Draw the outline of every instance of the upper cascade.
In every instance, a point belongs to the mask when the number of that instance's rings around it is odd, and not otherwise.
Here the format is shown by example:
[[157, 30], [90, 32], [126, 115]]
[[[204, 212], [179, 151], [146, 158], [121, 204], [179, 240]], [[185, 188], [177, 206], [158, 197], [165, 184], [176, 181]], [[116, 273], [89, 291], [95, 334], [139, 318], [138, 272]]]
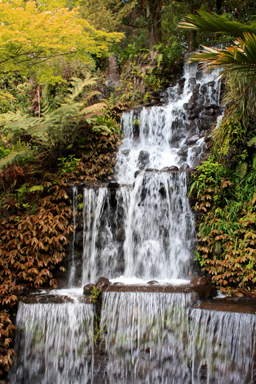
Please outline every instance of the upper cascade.
[[196, 165], [204, 149], [204, 137], [217, 115], [221, 113], [220, 108], [220, 95], [221, 85], [219, 71], [206, 72], [198, 71], [196, 64], [186, 64], [184, 70], [184, 78], [175, 86], [168, 89], [165, 96], [166, 104], [149, 108], [136, 108], [128, 112], [123, 113], [122, 120], [123, 131], [125, 137], [119, 150], [116, 162], [116, 180], [123, 184], [131, 184], [134, 180], [134, 175], [137, 170], [142, 170], [147, 168], [160, 170], [166, 167], [175, 166], [191, 167]]
[[[103, 186], [85, 186], [83, 193], [83, 233], [78, 236], [82, 241], [82, 262], [75, 272], [74, 249], [71, 256], [72, 260], [69, 288], [77, 281], [77, 270], [81, 270], [80, 278], [82, 283], [95, 282], [99, 276], [103, 275], [111, 279], [123, 277], [125, 281], [136, 278], [147, 280], [169, 281], [175, 279], [188, 279], [194, 267], [193, 256], [195, 241], [194, 219], [187, 194], [187, 170], [197, 165], [205, 150], [205, 138], [212, 124], [221, 113], [220, 102], [220, 77], [217, 71], [207, 73], [198, 70], [196, 64], [191, 64], [184, 67], [184, 77], [162, 94], [163, 104], [159, 106], [135, 108], [122, 114], [124, 138], [117, 154], [114, 182]], [[77, 191], [73, 190], [73, 199], [77, 199]]]

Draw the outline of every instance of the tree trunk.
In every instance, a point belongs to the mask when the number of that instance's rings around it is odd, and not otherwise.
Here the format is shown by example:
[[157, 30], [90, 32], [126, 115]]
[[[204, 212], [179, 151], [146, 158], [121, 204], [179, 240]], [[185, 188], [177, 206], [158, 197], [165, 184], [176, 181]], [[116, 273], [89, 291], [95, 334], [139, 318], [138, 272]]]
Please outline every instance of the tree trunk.
[[151, 22], [149, 26], [149, 34], [150, 40], [149, 38], [150, 47], [151, 47], [162, 42], [162, 34], [161, 21], [162, 1], [152, 1], [150, 5], [150, 10]]
[[222, 0], [216, 0], [216, 12], [217, 14], [221, 14]]

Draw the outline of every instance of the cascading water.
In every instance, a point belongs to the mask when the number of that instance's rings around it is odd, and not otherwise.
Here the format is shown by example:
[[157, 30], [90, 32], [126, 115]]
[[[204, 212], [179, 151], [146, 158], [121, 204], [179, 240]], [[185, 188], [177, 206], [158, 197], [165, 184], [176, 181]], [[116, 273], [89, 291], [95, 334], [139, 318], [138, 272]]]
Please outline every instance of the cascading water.
[[72, 190], [72, 194], [73, 194], [72, 198], [73, 204], [73, 224], [74, 230], [72, 238], [71, 255], [71, 263], [69, 277], [68, 286], [70, 287], [74, 286], [75, 276], [76, 271], [75, 258], [75, 246], [76, 230], [77, 210], [77, 203], [78, 189], [77, 187], [73, 187]]
[[20, 303], [16, 323], [18, 331], [16, 338], [16, 352], [19, 358], [15, 363], [14, 368], [11, 372], [9, 382], [14, 384], [64, 384], [62, 383], [82, 384], [91, 383], [93, 368], [93, 310], [90, 306], [80, 303], [46, 304], [28, 304]]
[[106, 370], [109, 383], [149, 384], [154, 383], [187, 383], [190, 376], [187, 351], [189, 346], [187, 335], [188, 326], [186, 308], [198, 299], [196, 294], [173, 294], [133, 292], [115, 293], [104, 293], [102, 312], [101, 328], [106, 323], [107, 332], [104, 338], [109, 358]]
[[[18, 358], [9, 377], [10, 384], [92, 383], [97, 384], [174, 384], [250, 384], [254, 382], [253, 369], [255, 326], [255, 315], [219, 312], [192, 308], [199, 299], [198, 293], [116, 292], [103, 292], [100, 325], [97, 310], [92, 305], [79, 302], [56, 304], [30, 304], [20, 303], [17, 318], [16, 350]], [[122, 115], [124, 138], [117, 155], [115, 181], [102, 185], [85, 186], [83, 193], [83, 230], [79, 233], [80, 218], [76, 215], [78, 189], [73, 187], [73, 223], [76, 229], [72, 241], [71, 263], [68, 282], [68, 287], [94, 282], [102, 275], [118, 281], [139, 278], [144, 282], [155, 279], [147, 285], [147, 289], [160, 282], [168, 282], [173, 279], [189, 278], [189, 274], [193, 267], [193, 251], [195, 240], [194, 220], [187, 195], [188, 172], [202, 157], [206, 144], [204, 138], [211, 124], [221, 112], [219, 105], [220, 97], [219, 73], [199, 73], [195, 65], [185, 65], [184, 78], [163, 94], [165, 104], [148, 108], [137, 108]], [[99, 333], [104, 340], [105, 354], [101, 359], [93, 347], [94, 332]], [[79, 249], [84, 248], [80, 265], [75, 247], [79, 242]]]
[[192, 383], [200, 383], [204, 375], [205, 383], [214, 383], [223, 384], [230, 383], [234, 384], [249, 383], [254, 383], [255, 378], [253, 370], [255, 346], [255, 315], [247, 314], [212, 311], [194, 309], [190, 311], [190, 352], [192, 364]]
[[120, 293], [113, 292], [104, 293], [101, 327], [106, 325], [107, 331], [105, 337], [106, 347], [109, 357], [106, 369], [107, 377], [106, 383], [155, 384], [199, 384], [208, 383], [219, 384], [246, 384], [253, 383], [253, 369], [255, 326], [255, 316], [247, 314], [204, 311], [190, 308], [198, 299], [197, 294], [175, 294], [131, 292]]
[[[196, 81], [196, 65], [186, 67], [183, 88], [177, 85], [169, 91], [166, 105], [125, 112], [121, 118], [125, 137], [117, 155], [115, 180], [118, 182], [114, 198], [108, 187], [84, 189], [83, 283], [94, 281], [102, 274], [111, 278], [122, 276], [132, 278], [167, 280], [187, 277], [192, 267], [192, 257], [194, 241], [194, 221], [187, 195], [187, 169], [195, 165], [204, 149], [204, 135], [195, 123], [195, 117], [191, 117], [189, 111], [193, 105], [192, 100], [197, 104], [198, 117], [203, 116], [203, 105], [218, 108], [219, 77], [217, 72], [201, 76], [201, 80]], [[194, 122], [191, 129], [191, 118]], [[205, 86], [210, 82], [210, 87]]]

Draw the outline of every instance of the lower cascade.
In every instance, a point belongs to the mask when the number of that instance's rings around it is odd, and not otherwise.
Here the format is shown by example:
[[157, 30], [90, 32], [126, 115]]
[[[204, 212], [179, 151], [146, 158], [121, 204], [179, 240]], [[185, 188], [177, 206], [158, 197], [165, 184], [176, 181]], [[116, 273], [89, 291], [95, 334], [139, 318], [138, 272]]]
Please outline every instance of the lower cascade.
[[18, 333], [16, 339], [17, 353], [19, 358], [14, 365], [14, 369], [9, 376], [9, 383], [23, 383], [32, 384], [37, 383], [48, 384], [53, 383], [57, 384], [66, 383], [91, 383], [93, 368], [93, 320], [94, 316], [92, 307], [81, 303], [45, 304], [28, 304], [20, 303], [17, 319], [17, 323]]
[[[220, 105], [220, 81], [218, 72], [200, 73], [195, 65], [185, 66], [183, 79], [175, 86], [162, 93], [162, 106], [138, 107], [124, 113], [122, 119], [124, 138], [117, 154], [115, 175], [112, 181], [104, 184], [77, 186], [73, 187], [73, 222], [75, 229], [70, 242], [71, 248], [66, 289], [35, 294], [21, 300], [17, 315], [17, 328], [15, 349], [17, 357], [7, 381], [12, 384], [165, 384], [252, 384], [256, 381], [255, 352], [255, 311], [250, 310], [245, 313], [239, 313], [235, 303], [226, 302], [220, 307], [221, 298], [210, 300], [217, 292], [206, 282], [196, 278], [198, 273], [193, 254], [196, 241], [194, 218], [187, 194], [187, 187], [191, 171], [203, 157], [207, 144], [206, 137], [211, 126], [222, 113]], [[77, 215], [78, 199], [83, 200], [83, 215]]]

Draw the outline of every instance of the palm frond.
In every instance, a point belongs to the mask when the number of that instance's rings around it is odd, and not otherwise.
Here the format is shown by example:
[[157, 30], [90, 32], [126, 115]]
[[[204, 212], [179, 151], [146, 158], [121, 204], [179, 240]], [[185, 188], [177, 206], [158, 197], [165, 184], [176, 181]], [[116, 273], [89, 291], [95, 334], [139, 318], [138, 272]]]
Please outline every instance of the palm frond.
[[247, 32], [252, 34], [256, 34], [256, 27], [252, 25], [247, 25], [234, 21], [230, 21], [226, 16], [222, 15], [218, 15], [214, 13], [213, 14], [200, 10], [197, 15], [192, 14], [185, 17], [182, 20], [179, 24], [179, 27], [183, 29], [196, 30], [201, 31], [218, 33], [223, 34], [221, 33], [227, 34], [236, 38], [241, 37]]
[[244, 33], [244, 38], [238, 38], [235, 45], [233, 45], [224, 49], [212, 48], [203, 46], [203, 50], [192, 55], [190, 59], [191, 62], [198, 62], [204, 67], [210, 69], [218, 67], [228, 68], [229, 71], [236, 71], [238, 75], [241, 73], [247, 76], [256, 76], [256, 35], [248, 33]]

